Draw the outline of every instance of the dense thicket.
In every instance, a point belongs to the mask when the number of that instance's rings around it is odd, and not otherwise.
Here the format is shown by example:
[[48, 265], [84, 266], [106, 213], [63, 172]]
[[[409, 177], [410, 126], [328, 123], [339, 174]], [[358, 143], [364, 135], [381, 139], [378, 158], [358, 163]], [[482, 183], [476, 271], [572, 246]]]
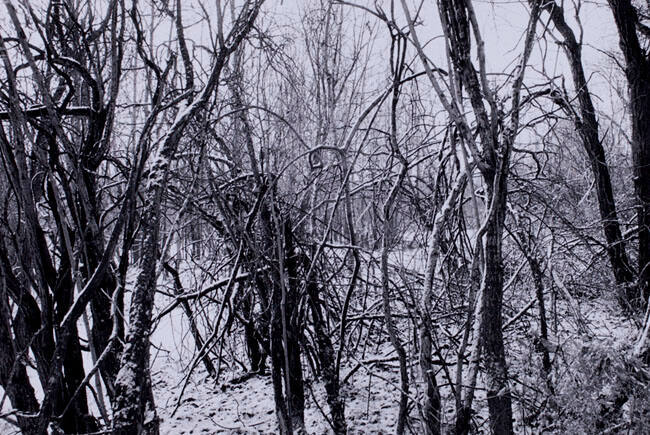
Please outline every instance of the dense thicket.
[[[612, 36], [607, 59], [614, 85], [592, 79], [594, 51], [585, 39], [582, 5], [541, 0], [485, 6], [469, 0], [355, 2], [318, 0], [295, 4], [279, 1], [5, 0], [0, 26], [0, 388], [0, 417], [24, 433], [160, 433], [161, 427], [151, 355], [151, 335], [172, 319], [188, 330], [176, 410], [193, 376], [202, 373], [223, 386], [269, 376], [279, 434], [310, 432], [305, 415], [314, 400], [328, 431], [341, 435], [354, 428], [347, 405], [355, 377], [386, 379], [396, 433], [510, 433], [536, 430], [562, 433], [641, 432], [650, 425], [650, 66], [647, 5], [612, 0], [591, 11], [605, 17]], [[498, 45], [491, 21], [500, 9], [514, 17], [508, 50]]]

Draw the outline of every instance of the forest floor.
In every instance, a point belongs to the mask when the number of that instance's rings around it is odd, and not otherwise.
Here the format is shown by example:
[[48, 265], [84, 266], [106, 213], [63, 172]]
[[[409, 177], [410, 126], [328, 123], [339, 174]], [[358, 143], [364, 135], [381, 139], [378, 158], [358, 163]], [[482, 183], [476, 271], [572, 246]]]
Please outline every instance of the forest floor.
[[[159, 414], [162, 420], [161, 432], [165, 434], [210, 434], [217, 433], [240, 434], [273, 434], [277, 432], [277, 422], [274, 407], [272, 383], [270, 376], [255, 376], [241, 383], [232, 384], [227, 380], [218, 386], [201, 368], [190, 382], [175, 413], [179, 393], [182, 388], [177, 363], [168, 360], [154, 375], [154, 386]], [[393, 384], [398, 382], [396, 371], [382, 372], [377, 376], [363, 375], [353, 377], [343, 390], [346, 402], [346, 417], [351, 433], [393, 433], [396, 417], [398, 395]], [[306, 388], [305, 426], [308, 434], [330, 434], [328, 423], [322, 413], [329, 414], [322, 382], [314, 382]]]
[[[224, 433], [229, 434], [271, 434], [277, 432], [271, 376], [255, 375], [242, 382], [237, 382], [246, 372], [234, 369], [224, 372], [217, 384], [199, 364], [188, 382], [179, 405], [178, 399], [185, 378], [187, 358], [175, 358], [176, 351], [163, 356], [162, 352], [155, 358], [153, 377], [158, 410], [162, 420], [161, 433], [168, 434]], [[353, 368], [357, 369], [342, 386], [342, 393], [345, 397], [347, 422], [351, 434], [371, 433], [376, 434], [393, 433], [398, 410], [399, 390], [398, 368], [395, 361], [372, 364], [351, 364], [342, 370], [344, 376]], [[570, 365], [575, 356], [586, 346], [590, 347], [599, 343], [608, 347], [624, 343], [635, 335], [633, 325], [620, 317], [620, 313], [604, 300], [593, 300], [580, 302], [579, 314], [575, 312], [576, 306], [570, 307], [563, 301], [561, 311], [573, 311], [571, 316], [559, 316], [558, 332], [562, 337], [557, 344], [562, 348], [562, 355], [557, 355], [556, 363]], [[517, 395], [524, 392], [523, 382], [530, 376], [531, 360], [537, 358], [530, 343], [530, 322], [510, 330], [510, 372], [519, 382], [513, 386], [513, 394]], [[306, 400], [305, 419], [306, 431], [311, 434], [331, 433], [325, 415], [329, 415], [323, 383], [319, 381], [306, 383]], [[474, 403], [479, 412], [474, 415], [475, 428], [483, 428], [488, 416], [483, 395], [480, 391]], [[366, 361], [391, 359], [390, 345], [377, 346], [376, 355], [367, 356]], [[443, 419], [453, 416], [453, 397], [447, 392], [443, 398]], [[580, 317], [583, 330], [581, 334], [569, 334], [575, 327], [566, 323], [575, 321], [575, 317]], [[418, 433], [417, 409], [410, 409], [412, 433]], [[516, 430], [525, 412], [521, 406], [514, 405]], [[410, 371], [412, 390], [417, 387], [417, 366], [411, 366]], [[418, 393], [411, 390], [412, 397]], [[439, 382], [444, 381], [441, 374]]]
[[[218, 383], [208, 375], [200, 363], [187, 381], [186, 389], [180, 395], [188, 373], [187, 366], [195, 351], [185, 320], [179, 309], [158, 324], [152, 338], [152, 373], [155, 396], [163, 434], [271, 434], [277, 432], [277, 427], [271, 378], [267, 375], [256, 375], [240, 382], [235, 381], [246, 374], [243, 368], [236, 365], [223, 367]], [[636, 327], [629, 321], [624, 319], [611, 301], [600, 299], [570, 301], [559, 299], [555, 309], [549, 306], [552, 340], [557, 349], [552, 355], [558, 373], [554, 376], [559, 395], [572, 395], [572, 389], [563, 389], [562, 385], [571, 380], [567, 375], [581, 369], [575, 362], [585, 349], [599, 347], [611, 349], [629, 346], [636, 334]], [[364, 362], [347, 361], [342, 368], [342, 379], [355, 370], [341, 389], [345, 399], [347, 424], [352, 434], [368, 433], [377, 434], [393, 433], [398, 410], [399, 390], [399, 372], [389, 343], [375, 344], [364, 356]], [[513, 393], [515, 397], [532, 397], [531, 389], [538, 378], [538, 355], [531, 343], [536, 334], [536, 309], [533, 308], [505, 333], [508, 344], [509, 371], [513, 381]], [[312, 374], [306, 370], [305, 430], [311, 434], [331, 433], [326, 417], [329, 413], [323, 384], [319, 381], [311, 381]], [[477, 411], [473, 419], [479, 432], [486, 422], [487, 413], [483, 395], [479, 390], [475, 404]], [[448, 420], [454, 414], [454, 400], [448, 390], [443, 395], [443, 419]], [[409, 370], [411, 381], [411, 396], [417, 395], [418, 366], [416, 358]], [[527, 410], [517, 400], [513, 407], [516, 431]], [[410, 409], [412, 433], [418, 433], [417, 408]], [[0, 435], [17, 433], [14, 427], [0, 420]], [[445, 384], [446, 379], [441, 372], [438, 381]], [[515, 314], [517, 310], [505, 314], [506, 319]], [[8, 404], [5, 400], [4, 410], [8, 411]], [[225, 348], [224, 355], [228, 355], [229, 349]]]

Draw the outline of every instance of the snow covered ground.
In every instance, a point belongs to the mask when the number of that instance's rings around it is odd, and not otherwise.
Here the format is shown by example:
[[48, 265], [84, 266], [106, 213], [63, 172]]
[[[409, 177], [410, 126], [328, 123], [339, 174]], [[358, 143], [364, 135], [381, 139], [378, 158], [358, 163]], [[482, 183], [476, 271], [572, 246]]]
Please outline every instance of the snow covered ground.
[[[220, 385], [216, 385], [203, 370], [198, 370], [188, 386], [178, 409], [174, 412], [180, 390], [178, 364], [167, 359], [154, 374], [154, 386], [159, 414], [162, 420], [161, 433], [168, 434], [226, 433], [231, 434], [272, 434], [277, 432], [271, 377], [267, 376], [255, 376], [242, 383], [231, 384], [226, 377]], [[392, 374], [381, 371], [380, 377], [360, 374], [351, 378], [350, 383], [343, 388], [346, 401], [346, 416], [351, 433], [393, 433], [397, 411], [399, 395], [393, 386], [398, 382], [396, 370]], [[311, 434], [325, 434], [330, 432], [328, 424], [322, 413], [329, 415], [322, 383], [316, 382], [306, 387], [306, 403], [305, 416], [306, 430]]]
[[[224, 367], [218, 383], [214, 381], [199, 364], [187, 383], [184, 393], [180, 395], [187, 372], [187, 366], [195, 350], [183, 310], [177, 309], [161, 320], [152, 336], [152, 373], [155, 397], [163, 434], [257, 434], [271, 434], [277, 432], [271, 377], [257, 375], [237, 384], [230, 381], [241, 376], [245, 373], [235, 365]], [[341, 388], [346, 404], [346, 417], [350, 433], [393, 433], [398, 409], [399, 389], [398, 369], [395, 362], [370, 363], [358, 365], [359, 361], [346, 361], [342, 370], [342, 379], [355, 367], [355, 372]], [[599, 344], [608, 348], [628, 342], [635, 336], [636, 330], [633, 324], [622, 319], [615, 305], [605, 300], [558, 301], [558, 315], [549, 317], [550, 322], [558, 321], [557, 329], [558, 337], [553, 337], [553, 342], [560, 346], [563, 355], [556, 361], [565, 366], [586, 346]], [[536, 307], [528, 311], [533, 317], [528, 320], [523, 316], [519, 324], [507, 333], [510, 373], [513, 378], [513, 392], [524, 394], [527, 379], [537, 379], [530, 364], [538, 357], [531, 345], [531, 335], [536, 335]], [[311, 381], [311, 373], [306, 372], [306, 403], [305, 416], [306, 430], [311, 434], [331, 433], [325, 416], [329, 415], [323, 384], [319, 381]], [[385, 360], [391, 356], [391, 346], [387, 343], [377, 345], [364, 361]], [[477, 412], [475, 422], [481, 428], [487, 415], [483, 394], [479, 392], [475, 405]], [[454, 412], [453, 400], [447, 390], [443, 398], [443, 418], [451, 418]], [[417, 395], [417, 366], [413, 365], [410, 371], [412, 395]], [[18, 433], [15, 428], [0, 420], [0, 434]], [[519, 404], [515, 404], [515, 419], [520, 422], [522, 414]], [[573, 324], [578, 316], [584, 322], [581, 329]], [[411, 409], [410, 416], [417, 419], [418, 409]], [[445, 382], [444, 376], [439, 372], [438, 380], [441, 384]], [[413, 432], [418, 433], [417, 422], [413, 419]], [[515, 312], [525, 304], [516, 303]], [[8, 411], [8, 404], [5, 400], [3, 411]], [[417, 358], [409, 358], [413, 364], [417, 363]]]

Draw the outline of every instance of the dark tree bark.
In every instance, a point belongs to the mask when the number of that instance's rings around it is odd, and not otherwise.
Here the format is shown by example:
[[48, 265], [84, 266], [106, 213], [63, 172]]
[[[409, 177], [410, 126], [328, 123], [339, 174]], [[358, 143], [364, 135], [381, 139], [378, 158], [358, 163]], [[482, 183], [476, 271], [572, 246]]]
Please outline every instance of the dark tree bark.
[[276, 406], [276, 411], [281, 433], [292, 433], [296, 431], [304, 430], [304, 389], [301, 359], [301, 328], [298, 318], [299, 297], [295, 287], [295, 259], [289, 259], [288, 254], [287, 238], [286, 229], [283, 223], [274, 221], [279, 220], [277, 209], [272, 197], [269, 202], [263, 205], [260, 214], [260, 223], [266, 257], [272, 259], [267, 280], [272, 293], [270, 304], [271, 317], [270, 322], [270, 339], [272, 370], [272, 376]]
[[151, 317], [156, 286], [156, 268], [159, 249], [158, 242], [160, 227], [162, 201], [169, 169], [185, 129], [192, 119], [203, 110], [217, 88], [222, 71], [230, 57], [250, 30], [264, 0], [247, 1], [244, 5], [229, 34], [220, 42], [213, 66], [205, 86], [201, 91], [177, 117], [165, 136], [157, 152], [149, 176], [145, 194], [145, 208], [142, 221], [142, 230], [143, 238], [141, 271], [138, 276], [131, 300], [130, 309], [129, 328], [117, 378], [114, 405], [113, 431], [117, 434], [158, 433], [158, 422], [153, 401], [149, 367], [149, 336], [151, 332]]
[[[334, 348], [323, 312], [322, 303], [319, 294], [323, 291], [316, 280], [312, 279], [305, 283], [311, 309], [318, 357], [321, 369], [321, 374], [324, 380], [328, 404], [330, 408], [332, 428], [335, 434], [347, 434], [347, 424], [345, 418], [345, 403], [340, 394], [339, 378], [336, 369], [336, 358]], [[302, 269], [308, 271], [313, 267], [307, 254], [298, 255], [292, 245], [288, 243], [288, 255], [290, 260], [293, 264], [291, 268], [297, 272], [299, 257], [302, 261]]]
[[[271, 371], [273, 384], [275, 407], [280, 434], [284, 435], [293, 434], [293, 421], [290, 415], [290, 402], [291, 392], [283, 374], [286, 374], [285, 367], [285, 348], [283, 340], [284, 335], [282, 306], [282, 290], [275, 280], [268, 278], [270, 293], [269, 305], [270, 319], [269, 323]], [[264, 207], [260, 213], [263, 237], [266, 241], [266, 250], [273, 249], [274, 244], [272, 230], [271, 218], [267, 207]], [[285, 395], [285, 385], [287, 386]], [[278, 266], [275, 264], [276, 271]]]
[[158, 238], [160, 215], [160, 204], [162, 200], [162, 188], [153, 189], [147, 197], [155, 206], [149, 206], [143, 217], [143, 232], [147, 235], [143, 244], [141, 271], [132, 296], [129, 320], [129, 327], [119, 373], [116, 382], [113, 423], [113, 432], [119, 434], [158, 433], [158, 423], [152, 395], [149, 366], [149, 335], [151, 331], [151, 316], [155, 291], [155, 282], [154, 278], [157, 261]]
[[633, 290], [634, 273], [629, 263], [626, 251], [625, 242], [622, 237], [612, 186], [611, 178], [603, 146], [599, 136], [599, 125], [582, 63], [582, 46], [576, 39], [573, 31], [565, 21], [563, 8], [553, 1], [544, 3], [544, 10], [548, 12], [556, 28], [563, 38], [562, 46], [568, 59], [579, 104], [580, 115], [565, 101], [560, 98], [555, 99], [567, 112], [572, 119], [581, 138], [583, 146], [589, 159], [593, 173], [600, 215], [609, 259], [616, 283], [623, 287], [623, 293], [620, 299], [623, 305], [627, 309], [635, 297]]
[[[10, 321], [11, 317], [9, 308], [7, 304], [6, 283], [5, 279], [1, 279], [0, 286], [0, 384], [7, 395], [13, 408], [22, 413], [34, 413], [38, 411], [39, 406], [35, 396], [34, 390], [28, 378], [24, 360], [28, 351], [27, 347], [18, 347], [12, 338]], [[37, 428], [32, 419], [17, 416], [17, 421], [21, 432], [25, 434], [37, 434]], [[4, 278], [4, 268], [0, 266], [0, 277]]]
[[242, 296], [240, 296], [244, 291], [244, 284], [240, 284], [240, 290], [238, 293], [239, 300], [238, 307], [241, 311], [241, 321], [244, 327], [244, 331], [247, 353], [251, 367], [251, 372], [256, 373], [262, 373], [266, 371], [266, 363], [267, 353], [263, 342], [265, 341], [261, 335], [258, 326], [255, 321], [255, 309], [254, 311], [255, 299], [254, 294], [250, 291]]
[[276, 413], [280, 434], [285, 435], [293, 433], [292, 428], [292, 423], [288, 412], [287, 405], [283, 391], [283, 382], [284, 350], [282, 340], [282, 316], [279, 308], [281, 301], [281, 295], [278, 289], [274, 289], [271, 300], [271, 318], [270, 327], [271, 375], [273, 383], [274, 397]]
[[[509, 388], [502, 329], [502, 307], [504, 272], [502, 260], [502, 238], [505, 221], [505, 212], [507, 189], [507, 172], [500, 177], [496, 193], [492, 188], [494, 179], [489, 174], [486, 178], [488, 185], [488, 198], [495, 203], [494, 216], [488, 224], [485, 236], [485, 262], [483, 304], [481, 308], [481, 325], [480, 334], [484, 351], [485, 379], [490, 420], [490, 429], [493, 434], [508, 434], [513, 433], [512, 399]], [[509, 164], [505, 160], [504, 165]], [[497, 194], [497, 198], [492, 197]]]
[[441, 432], [441, 398], [439, 388], [436, 381], [435, 372], [432, 361], [432, 341], [431, 332], [432, 326], [430, 321], [424, 321], [420, 331], [420, 365], [425, 389], [424, 394], [425, 398], [422, 405], [423, 426], [425, 435], [439, 435]]
[[[409, 379], [406, 352], [399, 334], [399, 330], [396, 324], [392, 313], [389, 275], [388, 266], [388, 253], [389, 249], [388, 245], [391, 233], [389, 229], [391, 224], [390, 217], [391, 207], [395, 197], [397, 189], [406, 174], [406, 167], [403, 167], [398, 179], [393, 186], [392, 191], [385, 203], [383, 208], [384, 228], [382, 239], [381, 268], [382, 296], [382, 305], [384, 322], [392, 345], [396, 352], [399, 364], [400, 379], [399, 404], [399, 408], [396, 427], [396, 434], [401, 435], [404, 433], [408, 416]], [[391, 194], [395, 191], [395, 195]]]
[[[66, 432], [77, 433], [97, 431], [97, 420], [89, 415], [86, 390], [80, 387], [84, 378], [82, 351], [76, 323], [98, 287], [97, 280], [111, 281], [112, 273], [107, 266], [110, 248], [105, 250], [97, 194], [97, 170], [105, 158], [109, 147], [114, 107], [119, 87], [122, 55], [119, 33], [125, 29], [119, 13], [124, 9], [115, 1], [106, 10], [105, 26], [96, 33], [92, 22], [80, 24], [61, 1], [50, 5], [47, 23], [32, 18], [47, 47], [47, 67], [41, 67], [34, 59], [43, 52], [28, 44], [16, 10], [9, 2], [4, 2], [17, 34], [17, 40], [31, 70], [35, 91], [42, 103], [38, 110], [21, 111], [19, 94], [11, 104], [16, 106], [8, 118], [15, 129], [13, 151], [3, 150], [4, 157], [16, 163], [16, 181], [26, 175], [24, 142], [29, 133], [36, 135], [31, 152], [30, 173], [34, 190], [33, 196], [23, 185], [18, 202], [26, 206], [29, 230], [26, 238], [35, 249], [32, 253], [38, 285], [32, 290], [23, 289], [16, 302], [18, 307], [14, 323], [17, 345], [31, 346], [45, 395], [37, 420], [41, 433], [52, 419]], [[32, 213], [37, 200], [45, 197], [51, 213], [49, 219], [55, 223], [54, 237], [40, 227], [39, 218], [48, 231], [46, 220]], [[89, 285], [77, 299], [75, 288], [79, 282], [75, 264], [83, 264], [81, 276]], [[73, 98], [85, 106], [79, 110], [59, 109], [69, 105]], [[109, 317], [110, 299], [95, 306]], [[94, 333], [105, 327], [99, 318], [93, 321]], [[100, 36], [106, 36], [102, 43], [89, 47], [89, 41]], [[32, 291], [38, 295], [38, 305], [26, 297]], [[106, 62], [106, 67], [98, 70], [88, 66]], [[6, 68], [10, 66], [8, 56], [3, 56]], [[110, 335], [112, 323], [110, 319], [106, 330]], [[103, 284], [102, 289], [110, 294], [112, 290]], [[68, 228], [68, 215], [74, 228]], [[40, 322], [35, 321], [35, 312], [40, 316]], [[22, 276], [30, 276], [29, 272], [22, 270]], [[63, 123], [63, 116], [73, 116]], [[11, 83], [12, 95], [16, 86]]]
[[[478, 340], [472, 355], [474, 367], [470, 376], [470, 385], [464, 405], [458, 410], [457, 427], [464, 431], [468, 430], [479, 356], [483, 350], [484, 380], [487, 391], [491, 432], [501, 434], [513, 433], [512, 401], [508, 384], [502, 328], [502, 305], [504, 273], [502, 251], [502, 237], [504, 228], [510, 155], [519, 126], [520, 96], [524, 76], [532, 45], [541, 6], [541, 2], [534, 2], [522, 54], [512, 83], [511, 110], [508, 120], [498, 108], [495, 93], [489, 85], [485, 68], [485, 54], [482, 40], [477, 41], [478, 48], [479, 70], [475, 69], [470, 57], [470, 31], [474, 30], [474, 38], [481, 39], [474, 8], [469, 0], [444, 0], [439, 3], [440, 16], [447, 40], [456, 80], [455, 98], [462, 98], [463, 88], [467, 92], [477, 126], [477, 135], [482, 147], [480, 152], [476, 149], [474, 136], [464, 116], [457, 107], [449, 104], [431, 70], [427, 72], [449, 114], [457, 125], [464, 141], [470, 147], [482, 176], [487, 193], [488, 214], [484, 223], [477, 233], [477, 243], [483, 243], [484, 270], [477, 310]], [[416, 35], [413, 22], [407, 13], [410, 29], [413, 34], [422, 62], [429, 68]], [[403, 0], [403, 10], [408, 11]]]
[[[113, 319], [111, 315], [111, 302], [114, 294], [117, 289], [117, 278], [110, 268], [100, 285], [100, 289], [93, 297], [90, 302], [92, 321], [91, 338], [97, 355], [102, 354], [109, 342], [113, 327]], [[92, 225], [86, 224], [83, 233], [88, 235], [86, 242], [86, 250], [88, 262], [88, 267], [81, 268], [86, 280], [88, 280], [101, 261], [101, 256], [105, 249], [104, 244], [104, 235], [94, 233], [93, 228], [97, 228], [100, 221], [96, 199], [91, 204], [91, 209], [96, 211], [87, 219], [93, 219]], [[115, 380], [119, 366], [119, 357], [124, 337], [124, 328], [123, 319], [119, 318], [118, 323], [119, 327], [118, 334], [119, 339], [114, 343], [112, 348], [100, 365], [100, 372], [107, 387], [109, 398], [113, 397]], [[91, 191], [94, 191], [94, 182], [92, 187]]]
[[[420, 367], [422, 374], [424, 394], [424, 399], [422, 404], [423, 428], [426, 435], [437, 435], [441, 433], [441, 410], [442, 406], [439, 388], [436, 379], [432, 359], [434, 323], [430, 311], [434, 301], [434, 281], [436, 269], [440, 260], [441, 253], [445, 252], [443, 237], [444, 228], [449, 225], [450, 215], [456, 204], [459, 197], [467, 185], [467, 173], [461, 173], [455, 182], [443, 204], [438, 211], [433, 224], [427, 255], [427, 261], [425, 271], [424, 291], [421, 324], [419, 328], [420, 344]], [[464, 353], [461, 347], [459, 361]], [[461, 371], [460, 366], [457, 365], [457, 371]], [[469, 425], [469, 418], [465, 423]]]
[[636, 209], [638, 232], [638, 276], [637, 280], [638, 292], [635, 296], [638, 302], [637, 306], [646, 307], [650, 293], [650, 60], [649, 56], [641, 46], [637, 32], [637, 27], [640, 23], [637, 11], [630, 0], [608, 0], [619, 34], [619, 42], [625, 61], [625, 73], [628, 81], [632, 130], [632, 156], [636, 202]]
[[390, 159], [398, 162], [398, 172], [382, 205], [382, 211], [383, 229], [381, 239], [380, 271], [381, 275], [381, 298], [384, 323], [392, 346], [397, 354], [400, 376], [399, 407], [396, 428], [396, 435], [402, 435], [406, 427], [408, 415], [409, 378], [406, 351], [400, 337], [399, 330], [392, 313], [391, 283], [389, 273], [389, 254], [393, 237], [393, 219], [397, 199], [408, 173], [409, 163], [400, 149], [397, 134], [397, 114], [400, 95], [401, 79], [405, 66], [406, 41], [402, 35], [391, 34], [391, 49], [390, 66], [393, 73], [391, 91], [390, 132], [388, 139], [390, 147]]
[[[479, 315], [477, 316], [479, 348], [483, 350], [484, 376], [490, 418], [489, 422], [491, 432], [497, 434], [513, 434], [512, 402], [509, 388], [502, 330], [502, 307], [504, 272], [502, 261], [502, 236], [504, 228], [509, 168], [509, 157], [516, 130], [500, 132], [496, 126], [505, 120], [495, 118], [500, 116], [495, 109], [494, 102], [490, 100], [491, 110], [490, 116], [485, 108], [483, 92], [492, 92], [482, 88], [485, 84], [480, 82], [478, 74], [470, 60], [470, 31], [468, 14], [471, 14], [465, 1], [447, 0], [441, 3], [441, 15], [449, 33], [452, 58], [458, 76], [467, 90], [472, 107], [477, 120], [482, 149], [479, 166], [487, 192], [488, 215], [476, 243], [484, 243], [483, 259], [484, 263], [482, 294], [478, 302]], [[463, 422], [457, 426], [465, 430], [469, 428], [470, 405], [458, 410]], [[519, 118], [515, 118], [513, 123], [516, 127]], [[474, 139], [465, 136], [466, 141]]]
[[542, 366], [549, 393], [554, 394], [554, 388], [551, 380], [552, 364], [548, 347], [548, 342], [549, 338], [544, 291], [543, 273], [538, 257], [533, 253], [528, 253], [526, 257], [533, 276], [535, 286], [536, 296], [538, 304], [538, 309], [540, 332], [540, 341], [536, 346], [541, 355], [542, 361]]
[[[63, 360], [62, 391], [55, 407], [56, 414], [61, 416], [60, 425], [63, 430], [68, 433], [79, 433], [96, 431], [98, 428], [96, 422], [90, 417], [89, 412], [86, 392], [84, 388], [73, 397], [84, 378], [84, 370], [80, 342], [76, 325], [70, 328], [70, 334], [67, 351]], [[70, 307], [74, 297], [74, 286], [70, 262], [67, 253], [63, 249], [57, 280], [58, 285], [53, 290], [55, 306], [55, 318], [56, 324], [60, 324]], [[62, 229], [60, 225], [60, 230], [68, 231], [68, 229]]]
[[284, 297], [282, 310], [284, 319], [285, 337], [285, 352], [286, 356], [285, 375], [289, 383], [288, 390], [292, 394], [287, 398], [290, 402], [289, 413], [292, 423], [292, 427], [295, 431], [304, 430], [304, 418], [305, 396], [300, 344], [303, 340], [303, 322], [299, 311], [300, 300], [297, 263], [295, 258], [292, 254], [293, 248], [293, 234], [288, 222], [289, 216], [278, 224], [282, 226], [283, 242], [279, 255], [283, 255], [284, 270], [279, 273], [286, 273], [286, 280], [282, 285], [284, 289]]

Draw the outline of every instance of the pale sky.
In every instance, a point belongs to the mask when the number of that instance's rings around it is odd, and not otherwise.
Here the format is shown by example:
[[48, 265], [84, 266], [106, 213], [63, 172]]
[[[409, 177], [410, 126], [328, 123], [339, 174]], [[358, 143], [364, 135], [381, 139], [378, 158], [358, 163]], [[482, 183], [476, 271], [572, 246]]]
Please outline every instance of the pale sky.
[[[618, 53], [618, 37], [611, 12], [604, 0], [581, 3], [580, 13], [584, 35], [583, 59], [597, 107], [607, 112], [620, 114], [620, 104], [609, 83], [612, 76], [621, 81], [622, 75], [612, 60], [602, 51]], [[488, 70], [497, 73], [511, 70], [521, 50], [523, 34], [528, 21], [528, 10], [526, 2], [507, 0], [495, 1], [473, 0], [480, 24], [486, 52]], [[302, 11], [318, 4], [320, 0], [267, 0], [260, 22], [271, 26], [275, 35], [299, 30]], [[433, 40], [424, 50], [440, 67], [447, 68], [435, 0], [408, 0], [413, 15], [417, 5], [422, 4], [421, 24], [417, 29], [422, 42]], [[548, 44], [538, 43], [533, 52], [530, 61], [531, 68], [527, 71], [527, 83], [540, 81], [534, 70], [541, 68], [544, 46], [547, 48], [545, 67], [549, 75], [565, 74], [567, 87], [571, 90], [572, 84], [564, 56], [552, 39], [548, 37]], [[210, 41], [213, 35], [207, 23], [198, 19], [204, 14], [198, 0], [183, 1], [184, 24], [190, 26], [185, 34], [198, 45], [211, 46]], [[359, 28], [364, 28], [366, 22], [377, 28], [376, 38], [372, 43], [379, 63], [384, 61], [387, 43], [386, 29], [376, 18], [359, 9], [347, 6], [337, 6], [345, 8], [345, 17]], [[162, 43], [175, 38], [167, 22], [156, 30], [156, 39]], [[565, 17], [578, 35], [578, 28], [574, 19], [574, 3], [566, 3]], [[202, 5], [211, 17], [212, 25], [216, 24], [215, 1], [201, 0]], [[3, 12], [0, 16], [0, 31], [5, 35], [14, 33]], [[405, 25], [399, 0], [395, 0], [395, 9], [398, 23]], [[109, 0], [91, 1], [99, 13], [108, 4]], [[140, 0], [144, 24], [149, 10], [148, 1]], [[196, 49], [195, 54], [199, 60], [209, 60], [209, 55], [200, 49]], [[374, 9], [375, 0], [351, 0], [369, 7]], [[378, 0], [385, 11], [390, 12], [390, 0]], [[32, 0], [31, 4], [37, 9], [42, 2], [38, 0]], [[542, 14], [543, 25], [548, 23], [548, 15]], [[29, 35], [32, 41], [38, 41], [38, 35]], [[417, 70], [422, 68], [417, 60], [414, 64]], [[541, 35], [542, 25], [538, 26], [537, 36]], [[231, 15], [227, 9], [226, 20]], [[223, 0], [223, 4], [229, 4], [228, 0]], [[413, 59], [416, 53], [412, 50]]]

